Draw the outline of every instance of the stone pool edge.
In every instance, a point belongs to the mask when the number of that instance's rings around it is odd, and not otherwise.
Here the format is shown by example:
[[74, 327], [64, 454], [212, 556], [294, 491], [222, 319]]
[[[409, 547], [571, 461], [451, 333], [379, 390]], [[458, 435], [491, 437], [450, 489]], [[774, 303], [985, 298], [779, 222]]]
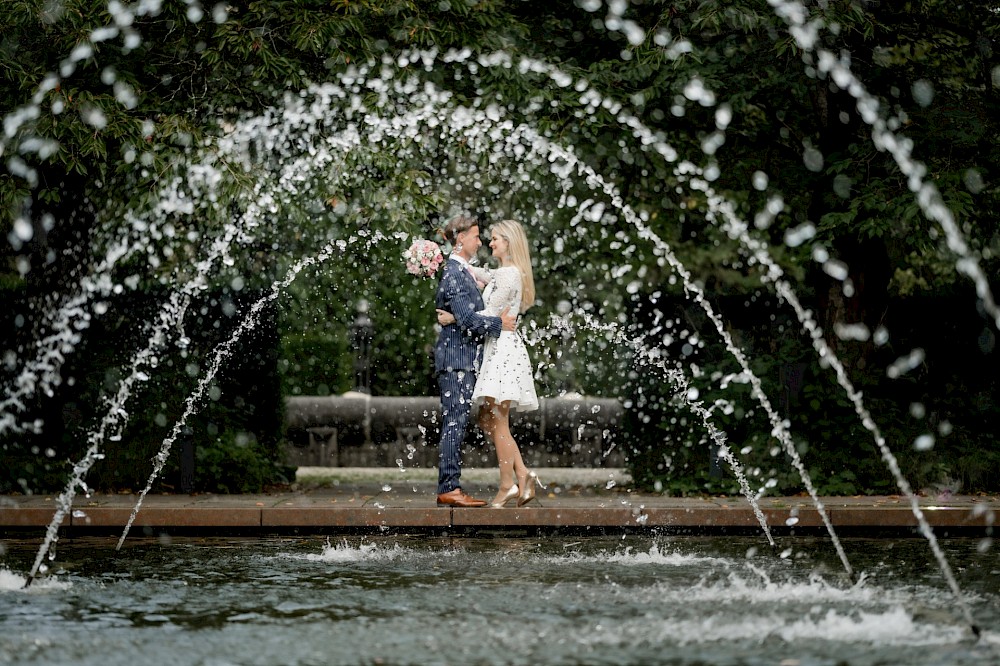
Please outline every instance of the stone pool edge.
[[[411, 488], [389, 489], [340, 487], [253, 495], [147, 495], [133, 526], [134, 535], [150, 531], [177, 533], [185, 531], [239, 533], [406, 531], [472, 533], [479, 531], [583, 531], [587, 532], [642, 531], [698, 533], [760, 534], [761, 527], [746, 498], [725, 497], [681, 498], [639, 494], [623, 490], [605, 493], [551, 489], [528, 506], [520, 508], [437, 508], [432, 491], [416, 492]], [[898, 496], [820, 497], [832, 525], [839, 532], [919, 536], [916, 518], [907, 498]], [[918, 497], [921, 512], [935, 532], [989, 536], [1000, 498], [989, 496]], [[78, 498], [59, 528], [66, 533], [114, 532], [123, 529], [138, 498], [134, 495], [94, 495]], [[777, 534], [807, 534], [827, 532], [820, 515], [809, 497], [771, 497], [758, 502], [770, 529]], [[44, 531], [55, 515], [54, 496], [0, 496], [0, 531], [27, 534]]]

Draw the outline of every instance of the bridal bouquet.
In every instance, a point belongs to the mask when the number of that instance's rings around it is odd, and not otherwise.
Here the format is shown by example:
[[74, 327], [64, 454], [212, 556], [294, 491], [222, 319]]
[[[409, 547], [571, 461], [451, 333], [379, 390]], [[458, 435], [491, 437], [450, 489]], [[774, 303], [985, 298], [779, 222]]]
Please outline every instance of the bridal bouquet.
[[407, 273], [421, 277], [432, 277], [438, 270], [444, 261], [444, 257], [438, 244], [432, 241], [424, 239], [417, 239], [411, 245], [402, 255], [405, 261]]

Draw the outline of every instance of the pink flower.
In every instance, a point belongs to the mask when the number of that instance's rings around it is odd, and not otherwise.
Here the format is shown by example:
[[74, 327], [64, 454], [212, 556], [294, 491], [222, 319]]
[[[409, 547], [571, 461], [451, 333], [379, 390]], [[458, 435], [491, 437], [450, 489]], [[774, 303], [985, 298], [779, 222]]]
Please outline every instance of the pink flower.
[[439, 247], [435, 242], [424, 239], [416, 239], [407, 250], [402, 253], [407, 273], [417, 276], [427, 278], [431, 277], [437, 272], [444, 260], [443, 255]]

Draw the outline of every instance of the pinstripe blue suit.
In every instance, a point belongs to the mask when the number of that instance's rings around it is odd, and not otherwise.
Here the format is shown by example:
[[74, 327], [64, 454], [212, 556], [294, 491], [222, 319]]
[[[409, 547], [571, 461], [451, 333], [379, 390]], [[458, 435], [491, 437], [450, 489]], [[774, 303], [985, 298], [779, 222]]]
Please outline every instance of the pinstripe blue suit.
[[442, 427], [439, 454], [439, 474], [438, 493], [443, 494], [460, 487], [461, 449], [470, 415], [471, 401], [482, 344], [486, 337], [499, 337], [502, 329], [501, 318], [480, 315], [477, 311], [485, 307], [473, 277], [461, 262], [451, 257], [445, 265], [435, 298], [437, 308], [450, 312], [456, 317], [456, 323], [442, 327], [435, 346], [435, 366], [442, 402]]

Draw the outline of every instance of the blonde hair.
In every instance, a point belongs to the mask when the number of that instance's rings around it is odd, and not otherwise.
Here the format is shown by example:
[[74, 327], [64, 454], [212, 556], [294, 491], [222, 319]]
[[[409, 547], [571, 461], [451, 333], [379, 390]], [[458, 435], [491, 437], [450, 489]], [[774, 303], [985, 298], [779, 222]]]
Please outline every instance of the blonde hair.
[[517, 267], [520, 271], [522, 276], [522, 294], [520, 312], [523, 313], [534, 304], [535, 296], [535, 288], [528, 240], [522, 227], [516, 220], [503, 220], [492, 225], [491, 232], [495, 231], [508, 242], [508, 246], [510, 263]]

